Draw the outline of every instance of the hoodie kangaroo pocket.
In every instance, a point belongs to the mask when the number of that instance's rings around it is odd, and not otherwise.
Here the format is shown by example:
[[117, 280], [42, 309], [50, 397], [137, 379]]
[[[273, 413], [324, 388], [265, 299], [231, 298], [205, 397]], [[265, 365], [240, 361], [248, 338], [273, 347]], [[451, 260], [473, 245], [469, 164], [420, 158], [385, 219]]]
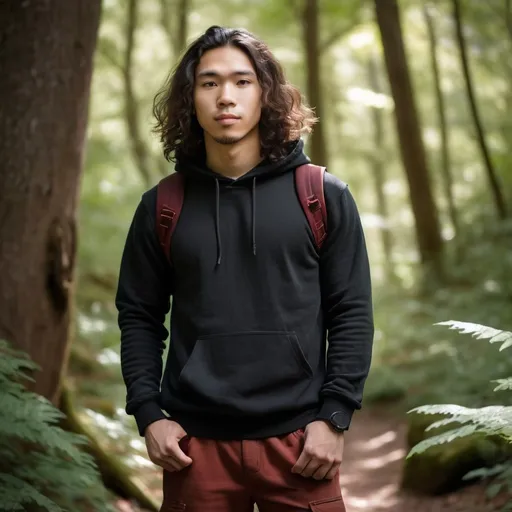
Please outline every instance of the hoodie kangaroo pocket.
[[183, 394], [183, 398], [204, 406], [224, 407], [221, 412], [227, 414], [262, 414], [297, 407], [301, 397], [309, 385], [313, 373], [309, 364], [305, 357], [295, 333], [276, 331], [253, 331], [210, 335], [198, 338], [190, 357], [180, 375], [180, 389]]

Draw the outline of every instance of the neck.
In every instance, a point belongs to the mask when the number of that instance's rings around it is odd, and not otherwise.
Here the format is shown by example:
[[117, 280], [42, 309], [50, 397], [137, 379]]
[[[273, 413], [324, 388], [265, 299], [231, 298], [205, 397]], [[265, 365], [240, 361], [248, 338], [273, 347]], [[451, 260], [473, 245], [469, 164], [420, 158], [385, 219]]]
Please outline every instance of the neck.
[[248, 135], [241, 140], [233, 144], [220, 144], [206, 134], [205, 135], [206, 162], [209, 168], [221, 175], [231, 178], [236, 179], [242, 176], [251, 170], [262, 160], [261, 155], [259, 134], [256, 130], [254, 133]]

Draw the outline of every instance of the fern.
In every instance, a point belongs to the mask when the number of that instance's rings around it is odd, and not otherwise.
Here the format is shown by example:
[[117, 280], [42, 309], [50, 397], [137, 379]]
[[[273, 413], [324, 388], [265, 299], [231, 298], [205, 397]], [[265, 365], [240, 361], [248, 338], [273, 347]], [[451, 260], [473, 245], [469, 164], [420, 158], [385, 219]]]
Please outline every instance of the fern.
[[0, 510], [5, 511], [17, 511], [35, 508], [52, 512], [89, 510], [94, 511], [113, 510], [107, 503], [107, 495], [92, 457], [81, 449], [87, 438], [66, 431], [57, 426], [64, 415], [46, 399], [25, 389], [21, 382], [31, 378], [24, 373], [38, 368], [24, 353], [12, 349], [6, 342], [0, 340], [0, 408], [4, 417], [0, 425]]
[[433, 325], [449, 326], [453, 330], [457, 330], [463, 333], [467, 333], [471, 334], [478, 339], [489, 339], [490, 343], [504, 342], [503, 343], [499, 350], [501, 351], [512, 346], [512, 332], [500, 330], [478, 324], [456, 321], [448, 321], [444, 322], [440, 322]]
[[477, 427], [474, 425], [466, 425], [423, 440], [412, 448], [407, 457], [409, 458], [416, 454], [421, 454], [430, 448], [451, 442], [456, 439], [466, 437], [477, 432]]
[[500, 384], [493, 390], [495, 391], [510, 390], [512, 390], [512, 377], [505, 379], [498, 379], [491, 382], [495, 382]]
[[[433, 447], [449, 443], [457, 439], [477, 434], [485, 436], [500, 436], [512, 445], [512, 406], [491, 406], [480, 408], [469, 408], [451, 404], [440, 404], [438, 405], [427, 405], [415, 408], [408, 412], [422, 414], [443, 415], [448, 416], [432, 423], [426, 430], [427, 431], [453, 424], [459, 424], [460, 426], [426, 439], [414, 446], [410, 451], [407, 458], [420, 454]], [[487, 339], [491, 343], [501, 343], [500, 352], [512, 346], [512, 332], [499, 330], [494, 328], [478, 324], [455, 321], [448, 321], [435, 324], [449, 327], [462, 333], [469, 334], [478, 339]], [[505, 487], [512, 491], [512, 465], [506, 464], [489, 469], [482, 469], [471, 472], [465, 478], [484, 477], [495, 476], [496, 482], [488, 490], [490, 494], [498, 493]], [[504, 379], [493, 380], [499, 385], [493, 391], [512, 390], [512, 377]]]

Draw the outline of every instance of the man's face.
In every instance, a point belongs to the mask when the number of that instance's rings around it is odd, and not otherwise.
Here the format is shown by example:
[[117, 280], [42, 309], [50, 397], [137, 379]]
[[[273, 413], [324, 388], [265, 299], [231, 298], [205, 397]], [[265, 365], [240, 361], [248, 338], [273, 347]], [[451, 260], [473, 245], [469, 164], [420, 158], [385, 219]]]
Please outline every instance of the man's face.
[[257, 130], [261, 114], [261, 100], [262, 92], [253, 66], [247, 55], [242, 51], [234, 47], [227, 46], [207, 51], [201, 58], [196, 70], [194, 92], [194, 103], [197, 119], [205, 134], [205, 138], [209, 137], [219, 144], [233, 144], [243, 139]]

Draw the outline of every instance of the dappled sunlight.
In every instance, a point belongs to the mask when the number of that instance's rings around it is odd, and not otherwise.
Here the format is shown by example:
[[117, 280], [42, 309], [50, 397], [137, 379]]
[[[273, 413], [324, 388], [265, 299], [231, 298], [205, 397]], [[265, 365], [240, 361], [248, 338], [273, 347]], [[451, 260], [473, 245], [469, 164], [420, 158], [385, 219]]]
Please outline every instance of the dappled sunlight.
[[391, 484], [367, 494], [366, 492], [364, 496], [350, 494], [350, 492], [345, 492], [344, 495], [348, 512], [368, 511], [369, 512], [391, 510], [399, 501], [396, 496], [397, 492], [397, 485]]
[[406, 451], [402, 449], [398, 449], [388, 453], [380, 456], [367, 459], [363, 461], [359, 464], [362, 469], [369, 469], [373, 470], [376, 469], [380, 469], [389, 464], [395, 462], [403, 460], [404, 456], [406, 455]]
[[387, 444], [396, 441], [398, 436], [397, 432], [393, 430], [387, 432], [368, 440], [362, 441], [358, 443], [355, 443], [357, 448], [362, 451], [367, 451], [380, 449]]

